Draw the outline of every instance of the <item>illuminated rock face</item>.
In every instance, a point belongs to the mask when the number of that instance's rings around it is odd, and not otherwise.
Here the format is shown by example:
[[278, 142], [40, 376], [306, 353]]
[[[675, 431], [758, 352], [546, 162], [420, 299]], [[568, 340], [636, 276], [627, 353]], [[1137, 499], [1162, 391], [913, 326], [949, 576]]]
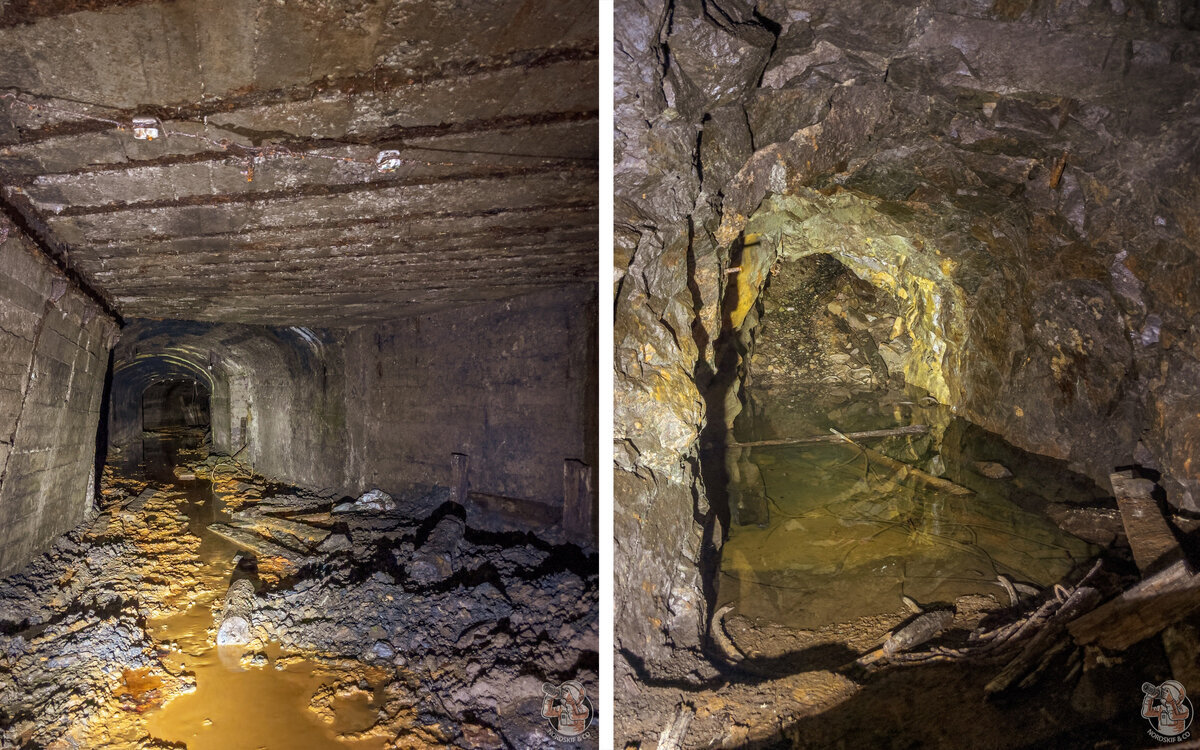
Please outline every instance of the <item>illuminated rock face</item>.
[[615, 398], [618, 646], [640, 674], [679, 678], [706, 673], [698, 651], [709, 614], [701, 569], [719, 556], [721, 513], [710, 506], [703, 437], [733, 421], [758, 319], [761, 288], [798, 258], [826, 252], [883, 293], [895, 295], [913, 346], [900, 363], [905, 376], [965, 417], [1023, 448], [1067, 460], [1074, 469], [1098, 478], [1132, 458], [1161, 468], [1170, 503], [1193, 509], [1199, 500], [1197, 397], [1183, 386], [1200, 372], [1200, 339], [1195, 328], [1200, 216], [1188, 199], [1199, 183], [1194, 136], [1196, 16], [1171, 4], [934, 4], [725, 2], [717, 16], [693, 2], [617, 4]]

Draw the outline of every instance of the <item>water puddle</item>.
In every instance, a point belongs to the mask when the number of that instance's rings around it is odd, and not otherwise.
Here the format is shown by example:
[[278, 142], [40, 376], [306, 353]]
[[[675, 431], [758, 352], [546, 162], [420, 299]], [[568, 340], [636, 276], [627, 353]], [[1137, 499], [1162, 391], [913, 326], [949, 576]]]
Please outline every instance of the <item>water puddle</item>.
[[[1008, 603], [997, 576], [1041, 587], [1051, 586], [1098, 550], [1057, 527], [1040, 509], [1050, 501], [1083, 503], [1099, 493], [1052, 461], [1023, 452], [936, 407], [924, 408], [902, 395], [883, 399], [862, 396], [836, 410], [820, 410], [806, 403], [745, 419], [737, 427], [740, 442], [826, 432], [834, 424], [843, 431], [876, 429], [926, 422], [930, 434], [863, 441], [861, 445], [974, 492], [960, 493], [899, 472], [896, 465], [846, 442], [732, 449], [732, 528], [723, 550], [718, 585], [719, 604], [733, 603], [739, 613], [801, 628], [815, 628], [895, 610], [903, 595], [922, 603], [951, 602], [965, 594], [990, 594]], [[1000, 466], [1012, 476], [990, 479], [986, 473], [1001, 473]]]
[[[150, 578], [169, 578], [174, 574], [179, 584], [164, 595], [159, 616], [148, 619], [147, 628], [157, 640], [172, 649], [162, 660], [170, 673], [192, 675], [195, 687], [160, 706], [145, 709], [145, 726], [152, 738], [185, 743], [190, 750], [229, 750], [237, 748], [272, 750], [360, 748], [366, 750], [386, 747], [386, 738], [373, 736], [351, 739], [339, 736], [365, 730], [376, 721], [378, 704], [375, 686], [382, 674], [369, 679], [368, 670], [324, 664], [283, 652], [275, 643], [258, 650], [215, 645], [214, 603], [218, 608], [234, 576], [248, 574], [234, 562], [240, 548], [207, 530], [211, 524], [228, 522], [230, 516], [209, 480], [176, 481], [173, 470], [181, 454], [185, 456], [196, 446], [168, 437], [147, 439], [144, 446], [145, 474], [164, 494], [145, 506], [151, 532], [139, 544], [145, 552], [177, 557], [176, 567], [163, 567], [163, 560], [151, 560]], [[348, 683], [351, 689], [315, 698], [330, 691], [328, 685]], [[131, 694], [138, 689], [142, 677], [134, 674], [127, 681]]]

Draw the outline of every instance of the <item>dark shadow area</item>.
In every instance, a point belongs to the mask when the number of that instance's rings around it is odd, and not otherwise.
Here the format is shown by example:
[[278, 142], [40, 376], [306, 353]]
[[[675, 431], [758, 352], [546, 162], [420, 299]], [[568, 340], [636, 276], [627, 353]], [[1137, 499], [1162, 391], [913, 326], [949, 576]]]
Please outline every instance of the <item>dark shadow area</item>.
[[99, 496], [104, 468], [108, 461], [110, 417], [114, 369], [113, 364], [114, 356], [110, 350], [106, 368], [101, 400], [96, 436], [96, 445], [94, 471], [95, 493], [93, 500], [94, 502]]
[[193, 428], [208, 428], [211, 422], [210, 413], [210, 394], [207, 387], [194, 380], [179, 379], [156, 382], [147, 387], [142, 395], [142, 429], [147, 431], [170, 429]]
[[[705, 423], [700, 434], [699, 474], [702, 480], [704, 497], [697, 502], [697, 521], [704, 530], [699, 565], [710, 622], [717, 598], [717, 573], [720, 568], [721, 547], [728, 535], [731, 517], [728, 488], [729, 478], [726, 462], [728, 439], [726, 397], [731, 387], [742, 375], [738, 367], [740, 341], [732, 322], [732, 315], [739, 305], [739, 293], [735, 270], [726, 286], [720, 314], [721, 328], [718, 337], [712, 343], [715, 368], [706, 361], [707, 334], [699, 319], [693, 327], [693, 334], [701, 355], [695, 371], [695, 382], [705, 402]], [[731, 248], [730, 269], [737, 269], [742, 260], [743, 248], [740, 240]], [[699, 308], [701, 304], [699, 290], [690, 279], [694, 304]], [[689, 243], [689, 265], [695, 265]]]

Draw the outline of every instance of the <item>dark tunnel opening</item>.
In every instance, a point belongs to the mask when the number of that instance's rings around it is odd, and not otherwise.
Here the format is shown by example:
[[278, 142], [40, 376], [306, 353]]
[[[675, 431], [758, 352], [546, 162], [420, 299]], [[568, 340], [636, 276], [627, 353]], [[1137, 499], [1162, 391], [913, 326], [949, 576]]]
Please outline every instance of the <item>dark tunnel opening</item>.
[[210, 396], [206, 387], [194, 380], [169, 380], [152, 384], [143, 392], [141, 399], [142, 429], [146, 431], [160, 431], [174, 429], [206, 429], [210, 426], [209, 403]]

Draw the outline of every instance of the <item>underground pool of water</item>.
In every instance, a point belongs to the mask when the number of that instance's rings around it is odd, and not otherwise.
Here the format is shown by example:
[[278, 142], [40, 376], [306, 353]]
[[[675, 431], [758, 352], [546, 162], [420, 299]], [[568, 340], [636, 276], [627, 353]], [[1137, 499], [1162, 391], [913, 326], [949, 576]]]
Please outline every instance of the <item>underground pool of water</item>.
[[[1039, 508], [1052, 503], [1087, 503], [1104, 493], [1087, 491], [1085, 482], [1063, 482], [1066, 469], [1025, 453], [954, 417], [941, 405], [920, 406], [919, 397], [900, 393], [885, 397], [858, 395], [853, 409], [836, 410], [839, 431], [877, 430], [923, 422], [930, 432], [876, 439], [873, 445], [848, 441], [734, 448], [744, 482], [730, 493], [739, 500], [722, 555], [718, 605], [732, 604], [742, 614], [802, 628], [815, 628], [891, 611], [906, 596], [921, 604], [951, 603], [963, 595], [995, 595], [1004, 602], [1002, 576], [1012, 583], [1048, 588], [1098, 552], [1097, 548], [1059, 529]], [[738, 436], [741, 443], [781, 437], [769, 414], [740, 422]], [[783, 418], [782, 423], [809, 423], [817, 433], [830, 429], [829, 416], [809, 412], [806, 419]], [[901, 474], [887, 456], [920, 470], [915, 476]], [[932, 470], [943, 480], [931, 484]]]

